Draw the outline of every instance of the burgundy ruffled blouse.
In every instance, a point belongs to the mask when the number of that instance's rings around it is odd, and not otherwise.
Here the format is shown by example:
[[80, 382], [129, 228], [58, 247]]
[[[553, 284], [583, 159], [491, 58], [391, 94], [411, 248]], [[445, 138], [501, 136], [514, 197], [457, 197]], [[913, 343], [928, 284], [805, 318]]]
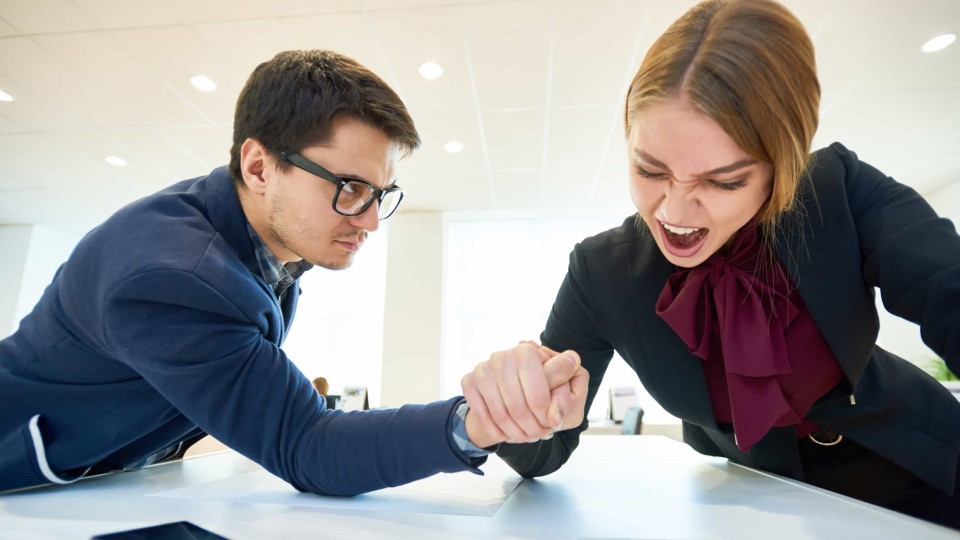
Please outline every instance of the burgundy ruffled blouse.
[[714, 414], [718, 423], [732, 423], [738, 448], [746, 452], [773, 427], [797, 425], [797, 437], [804, 437], [819, 427], [803, 419], [812, 405], [844, 378], [840, 367], [781, 263], [764, 250], [755, 224], [749, 224], [736, 233], [727, 255], [715, 254], [693, 269], [680, 268], [670, 276], [657, 302], [656, 312], [688, 346], [691, 352], [702, 359]]

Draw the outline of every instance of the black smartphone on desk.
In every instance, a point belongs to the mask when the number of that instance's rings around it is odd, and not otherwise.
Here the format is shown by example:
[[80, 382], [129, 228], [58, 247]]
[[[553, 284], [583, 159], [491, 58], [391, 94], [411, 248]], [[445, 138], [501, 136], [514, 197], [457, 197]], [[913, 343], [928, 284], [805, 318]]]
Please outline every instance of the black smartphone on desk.
[[229, 540], [224, 537], [216, 534], [186, 521], [181, 521], [149, 527], [94, 536], [92, 540]]

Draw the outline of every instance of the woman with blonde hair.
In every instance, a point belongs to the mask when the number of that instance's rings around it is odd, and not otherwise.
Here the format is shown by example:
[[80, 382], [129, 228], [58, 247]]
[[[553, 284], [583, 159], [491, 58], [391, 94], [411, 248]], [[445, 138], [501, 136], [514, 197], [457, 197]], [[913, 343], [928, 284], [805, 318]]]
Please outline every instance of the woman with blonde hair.
[[[631, 167], [630, 192], [638, 212], [621, 226], [584, 240], [573, 249], [568, 270], [538, 345], [529, 343], [493, 355], [462, 380], [470, 408], [466, 423], [491, 421], [496, 426], [478, 446], [514, 441], [494, 448], [515, 470], [528, 477], [550, 474], [567, 460], [587, 426], [583, 413], [593, 400], [614, 350], [634, 369], [650, 394], [668, 411], [683, 420], [684, 441], [700, 452], [801, 480], [843, 494], [960, 529], [960, 402], [926, 373], [875, 344], [879, 326], [873, 290], [879, 288], [888, 311], [920, 324], [925, 343], [944, 358], [951, 371], [960, 372], [960, 238], [951, 222], [938, 216], [914, 190], [889, 178], [838, 143], [810, 154], [820, 99], [812, 42], [799, 21], [783, 6], [770, 0], [710, 0], [698, 4], [673, 24], [649, 50], [628, 91], [624, 119]], [[542, 358], [566, 350], [589, 376], [589, 385], [572, 380], [545, 410], [550, 393], [529, 370]]]

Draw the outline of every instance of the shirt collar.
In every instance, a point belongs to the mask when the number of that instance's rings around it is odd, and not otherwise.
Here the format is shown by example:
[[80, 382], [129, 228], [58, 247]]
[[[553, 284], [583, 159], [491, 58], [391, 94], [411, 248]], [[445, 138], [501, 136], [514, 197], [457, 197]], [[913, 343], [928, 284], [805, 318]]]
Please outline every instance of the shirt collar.
[[314, 266], [303, 260], [288, 263], [284, 265], [265, 244], [252, 226], [247, 222], [247, 230], [254, 247], [255, 253], [261, 276], [265, 282], [273, 291], [279, 297], [305, 272]]

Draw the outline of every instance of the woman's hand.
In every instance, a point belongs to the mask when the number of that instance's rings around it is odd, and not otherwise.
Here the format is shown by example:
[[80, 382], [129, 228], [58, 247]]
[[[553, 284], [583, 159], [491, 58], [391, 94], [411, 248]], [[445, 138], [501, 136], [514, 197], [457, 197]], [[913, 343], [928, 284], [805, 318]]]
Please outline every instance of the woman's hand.
[[514, 348], [494, 353], [489, 360], [481, 363], [461, 380], [463, 393], [470, 407], [465, 420], [467, 435], [477, 447], [486, 447], [502, 442], [521, 443], [549, 439], [554, 432], [578, 426], [582, 422], [589, 379], [588, 373], [580, 365], [579, 355], [573, 351], [558, 353], [531, 341], [524, 341]]

